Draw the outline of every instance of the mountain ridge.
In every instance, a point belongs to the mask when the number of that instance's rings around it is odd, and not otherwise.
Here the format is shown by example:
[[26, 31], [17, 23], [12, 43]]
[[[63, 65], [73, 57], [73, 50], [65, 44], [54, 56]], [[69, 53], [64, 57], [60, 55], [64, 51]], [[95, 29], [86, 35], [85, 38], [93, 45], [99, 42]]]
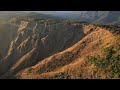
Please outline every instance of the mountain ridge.
[[[25, 16], [15, 17], [9, 20], [8, 22], [4, 23], [5, 27], [0, 30], [9, 30], [5, 32], [10, 31], [7, 35], [10, 37], [6, 37], [8, 41], [6, 41], [6, 46], [0, 46], [5, 48], [8, 47], [6, 50], [7, 52], [5, 56], [0, 60], [0, 78], [3, 79], [7, 79], [5, 78], [12, 79], [10, 78], [19, 79], [84, 79], [88, 78], [92, 79], [97, 78], [119, 78], [119, 69], [118, 67], [120, 62], [119, 61], [119, 53], [120, 51], [119, 42], [120, 27], [117, 25], [104, 24], [96, 23], [94, 24], [89, 22], [89, 23], [78, 20], [67, 20], [55, 18], [50, 16], [50, 17], [35, 13], [30, 13]], [[108, 18], [110, 23], [111, 22], [110, 18], [109, 20], [110, 12], [106, 12], [106, 16], [103, 15], [102, 20], [106, 22], [106, 18], [107, 20]], [[95, 12], [86, 12], [88, 11], [84, 12], [88, 14], [92, 13], [97, 13]], [[91, 19], [97, 18], [96, 14], [94, 14], [93, 18]], [[118, 15], [117, 15], [113, 17], [118, 18], [119, 12]], [[98, 19], [101, 20], [101, 17]], [[12, 33], [11, 31], [12, 29], [13, 31]], [[108, 71], [104, 70], [108, 69]], [[115, 18], [114, 20], [116, 21], [117, 22]], [[10, 25], [7, 27], [5, 26]], [[38, 17], [35, 16], [37, 15]], [[89, 17], [92, 15], [88, 16]]]
[[[96, 38], [97, 36], [99, 41], [99, 38], [103, 38], [103, 42], [103, 46], [106, 47], [107, 45], [108, 48], [107, 43], [111, 43], [108, 45], [111, 46], [110, 44], [115, 44], [115, 41], [117, 44], [117, 42], [114, 38], [114, 37], [109, 31], [102, 29], [101, 28], [102, 32], [98, 30], [96, 29], [98, 31], [95, 31], [93, 32], [89, 35], [84, 38], [75, 45], [70, 48], [72, 49], [68, 48], [68, 49], [64, 51], [54, 55], [41, 61], [37, 64], [36, 65], [31, 67], [32, 68], [27, 68], [22, 71], [21, 71], [15, 76], [18, 78], [27, 79], [31, 79], [35, 78], [40, 79], [57, 78], [64, 79], [65, 77], [65, 79], [82, 78], [96, 78], [94, 77], [89, 76], [90, 70], [92, 73], [93, 72], [92, 69], [90, 69], [90, 67], [93, 68], [93, 66], [91, 66], [87, 65], [87, 69], [85, 69], [85, 59], [84, 61], [85, 56], [86, 56], [93, 53], [94, 54], [99, 53], [101, 47], [98, 48], [100, 49], [94, 50], [94, 47], [92, 51], [91, 49], [93, 48], [88, 46], [91, 46], [89, 45], [85, 46], [85, 48], [82, 47], [82, 44], [79, 43], [83, 42], [84, 43], [85, 38], [86, 40], [90, 37], [88, 36], [92, 36], [92, 38], [96, 39], [95, 37], [95, 36], [94, 32], [96, 32]], [[105, 42], [104, 39], [105, 41], [104, 37], [101, 37], [104, 36], [106, 34], [107, 37], [105, 37], [107, 39], [108, 37], [112, 37], [111, 38], [109, 41]], [[79, 77], [80, 72], [84, 72], [83, 73], [83, 74], [81, 73], [81, 75], [88, 74], [88, 76], [85, 76]], [[79, 70], [81, 68], [82, 69], [88, 70], [87, 71], [87, 72]], [[80, 51], [78, 48], [81, 48], [85, 49]], [[100, 32], [101, 34], [103, 36], [101, 36], [98, 35]], [[78, 54], [79, 51], [82, 55]], [[90, 42], [91, 45], [94, 42]], [[78, 75], [74, 75], [75, 72]], [[96, 40], [96, 41], [92, 40], [95, 42], [98, 40]], [[101, 43], [102, 41], [98, 43], [100, 43], [102, 44], [102, 43]], [[110, 42], [113, 41], [114, 43]], [[92, 45], [95, 46], [93, 45], [97, 43], [95, 43]], [[78, 51], [76, 50], [77, 48], [78, 50]], [[99, 76], [95, 77], [98, 78], [98, 77]], [[74, 53], [76, 54], [71, 54]], [[105, 44], [106, 46], [104, 46]], [[76, 60], [75, 58], [76, 56]], [[72, 59], [73, 57], [73, 61]], [[70, 59], [70, 63], [69, 61]], [[80, 67], [79, 65], [80, 63]], [[62, 64], [62, 68], [61, 66]], [[76, 70], [75, 68], [76, 66]], [[79, 69], [77, 69], [78, 67]], [[74, 74], [73, 72], [74, 70]], [[103, 76], [102, 78], [104, 78]]]

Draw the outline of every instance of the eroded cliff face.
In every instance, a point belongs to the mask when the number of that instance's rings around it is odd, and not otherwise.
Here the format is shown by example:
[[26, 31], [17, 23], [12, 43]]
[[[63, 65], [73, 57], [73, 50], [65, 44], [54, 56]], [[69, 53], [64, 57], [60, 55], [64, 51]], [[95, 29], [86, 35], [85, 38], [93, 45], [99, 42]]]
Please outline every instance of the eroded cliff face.
[[[21, 21], [21, 24], [20, 24], [18, 29], [16, 38], [12, 41], [10, 47], [6, 56], [1, 60], [0, 65], [0, 74], [1, 76], [7, 72], [7, 71], [9, 72], [17, 62], [18, 61], [20, 61], [18, 67], [15, 68], [17, 72], [18, 71], [19, 71], [23, 69], [34, 65], [41, 60], [61, 51], [62, 51], [70, 47], [74, 44], [76, 43], [85, 36], [82, 25], [78, 24], [67, 24], [63, 22], [57, 23], [52, 23], [52, 24], [48, 22], [47, 21], [43, 23], [31, 22], [25, 21]], [[27, 56], [28, 58], [25, 57]]]
[[[107, 30], [103, 28], [98, 27], [91, 25], [86, 25], [84, 26], [83, 27], [83, 31], [87, 33], [88, 32], [89, 32], [84, 38], [77, 43], [75, 44], [71, 47], [63, 51], [53, 55], [39, 62], [35, 65], [31, 67], [25, 69], [19, 72], [15, 75], [16, 78], [23, 79], [78, 79], [86, 79], [99, 78], [99, 77], [103, 78], [107, 78], [107, 75], [109, 75], [105, 72], [99, 71], [95, 71], [97, 67], [92, 64], [87, 64], [85, 58], [89, 55], [97, 55], [103, 48], [108, 47], [112, 45], [114, 45], [118, 43], [119, 42], [113, 34]], [[15, 67], [16, 67], [15, 65], [13, 69], [12, 67], [12, 70], [16, 70]], [[17, 65], [19, 65], [18, 62]], [[93, 29], [92, 31], [90, 30]], [[97, 70], [99, 70], [98, 68]], [[97, 72], [97, 74], [95, 73]]]
[[[61, 75], [67, 77], [67, 75], [71, 78], [76, 78], [78, 74], [82, 73], [87, 75], [88, 74], [92, 71], [91, 66], [85, 64], [85, 59], [84, 59], [87, 55], [92, 54], [99, 53], [100, 51], [103, 47], [107, 47], [117, 42], [117, 41], [110, 31], [109, 31], [104, 28], [94, 25], [90, 24], [76, 23], [74, 22], [68, 23], [68, 21], [63, 21], [55, 23], [48, 20], [45, 21], [41, 23], [40, 22], [22, 21], [21, 22], [18, 29], [17, 28], [17, 33], [15, 37], [12, 41], [9, 48], [6, 56], [1, 60], [0, 65], [0, 78], [27, 78], [31, 79], [36, 78], [54, 78], [57, 76], [58, 78], [62, 78]], [[83, 77], [78, 77], [81, 78], [92, 78], [89, 76], [85, 76]], [[85, 72], [82, 71], [85, 70]]]

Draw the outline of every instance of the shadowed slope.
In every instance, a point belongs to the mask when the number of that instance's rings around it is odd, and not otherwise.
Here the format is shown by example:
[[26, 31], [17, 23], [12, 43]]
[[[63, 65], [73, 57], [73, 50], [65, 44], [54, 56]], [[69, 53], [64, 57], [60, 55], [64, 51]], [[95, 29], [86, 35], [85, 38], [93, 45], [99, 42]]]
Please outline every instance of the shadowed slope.
[[[21, 71], [15, 76], [18, 78], [24, 78], [28, 79], [41, 78], [94, 78], [90, 76], [90, 72], [92, 72], [92, 70], [93, 66], [89, 66], [89, 65], [85, 63], [85, 59], [84, 59], [87, 55], [92, 54], [99, 53], [102, 48], [107, 47], [115, 43], [116, 41], [115, 37], [107, 30], [99, 28], [100, 27], [95, 27], [90, 25], [89, 27], [94, 27], [94, 31], [93, 31], [88, 35], [81, 40], [76, 44], [70, 48], [64, 51], [54, 55], [41, 61], [37, 64], [36, 65]], [[84, 27], [87, 29], [88, 25], [87, 27]], [[85, 31], [87, 31], [86, 29]], [[108, 39], [109, 37], [109, 41]], [[81, 75], [83, 76], [80, 76]]]

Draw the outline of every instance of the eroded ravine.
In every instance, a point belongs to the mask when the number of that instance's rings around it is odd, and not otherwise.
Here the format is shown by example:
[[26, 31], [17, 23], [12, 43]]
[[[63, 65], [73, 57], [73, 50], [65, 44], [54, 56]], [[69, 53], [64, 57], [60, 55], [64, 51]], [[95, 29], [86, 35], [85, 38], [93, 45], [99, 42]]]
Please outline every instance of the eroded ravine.
[[[49, 24], [44, 23], [42, 24], [31, 22], [21, 21], [21, 24], [20, 24], [18, 29], [16, 38], [12, 41], [9, 49], [8, 53], [5, 58], [4, 57], [2, 61], [0, 64], [0, 75], [6, 74], [5, 73], [9, 70], [11, 70], [12, 66], [13, 66], [27, 55], [29, 54], [27, 53], [33, 53], [28, 57], [32, 57], [31, 58], [25, 61], [26, 60], [22, 60], [21, 64], [17, 67], [22, 67], [21, 68], [17, 70], [20, 70], [30, 66], [34, 65], [41, 60], [54, 54], [64, 50], [68, 48], [76, 43], [85, 36], [84, 35], [82, 28], [83, 29], [81, 25], [71, 25], [63, 23], [64, 22], [53, 24]], [[24, 62], [26, 62], [26, 65], [22, 64]], [[30, 61], [34, 60], [33, 61], [33, 62]], [[34, 49], [36, 50], [33, 50]]]

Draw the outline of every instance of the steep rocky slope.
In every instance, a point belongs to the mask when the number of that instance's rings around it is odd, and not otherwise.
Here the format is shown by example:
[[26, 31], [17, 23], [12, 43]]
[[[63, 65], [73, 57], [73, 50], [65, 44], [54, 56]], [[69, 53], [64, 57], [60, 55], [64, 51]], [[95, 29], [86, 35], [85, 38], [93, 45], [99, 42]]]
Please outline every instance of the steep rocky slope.
[[[0, 36], [0, 40], [2, 43], [0, 46], [0, 53], [2, 52], [3, 57], [0, 61], [0, 78], [17, 78], [21, 79], [52, 78], [58, 78], [62, 79], [64, 78], [68, 79], [79, 78], [110, 78], [119, 77], [120, 75], [118, 72], [120, 70], [116, 64], [116, 63], [120, 64], [119, 59], [120, 48], [119, 47], [120, 40], [119, 38], [120, 28], [119, 26], [107, 25], [101, 25], [91, 24], [79, 21], [80, 20], [64, 20], [52, 17], [52, 16], [34, 13], [30, 13], [25, 16], [21, 17], [15, 17], [5, 23], [1, 23], [0, 26], [1, 35]], [[90, 22], [94, 17], [96, 21], [102, 21], [106, 23], [110, 22], [110, 23], [115, 21], [116, 24], [118, 21], [119, 12], [90, 12], [92, 13], [86, 11], [85, 15], [83, 14], [81, 15], [86, 16], [81, 18], [81, 20], [85, 20], [85, 18], [89, 15], [91, 18]], [[116, 51], [114, 54], [113, 52], [114, 51], [110, 48], [107, 53], [103, 54], [102, 51], [104, 48], [108, 48], [113, 46]], [[110, 14], [115, 13], [112, 18]], [[114, 60], [118, 60], [117, 62], [113, 62], [111, 61], [116, 61]], [[99, 56], [95, 56], [93, 55], [101, 55]], [[104, 70], [102, 67], [100, 66], [104, 66]], [[108, 66], [112, 64], [112, 66]], [[97, 17], [100, 16], [100, 18]], [[90, 14], [93, 13], [95, 14]], [[117, 51], [116, 49], [117, 46]], [[92, 55], [94, 56], [89, 56]], [[105, 61], [107, 62], [102, 62]], [[106, 70], [107, 72], [104, 71]], [[110, 69], [110, 74], [109, 72]]]
[[8, 21], [11, 21], [11, 19], [22, 16], [26, 15], [25, 14], [24, 12], [14, 11], [0, 11], [0, 43], [1, 41], [0, 48], [0, 54], [3, 58], [5, 56], [8, 48], [9, 48], [10, 44], [10, 42], [14, 39], [14, 35], [15, 37], [17, 32], [18, 26], [18, 24], [16, 23], [13, 24]]
[[[83, 30], [86, 34], [86, 32], [90, 32], [90, 33], [77, 43], [73, 46], [59, 53], [55, 54], [50, 57], [43, 60], [39, 62], [35, 65], [29, 68], [27, 68], [23, 70], [16, 74], [15, 78], [28, 79], [44, 79], [48, 78], [57, 79], [78, 79], [76, 78], [81, 79], [79, 78], [84, 79], [89, 78], [87, 79], [94, 78], [114, 78], [114, 76], [110, 77], [108, 77], [109, 75], [107, 71], [105, 73], [103, 69], [102, 71], [101, 68], [95, 68], [97, 67], [93, 64], [88, 64], [86, 61], [86, 56], [91, 55], [96, 55], [101, 53], [102, 49], [108, 47], [112, 46], [119, 45], [120, 40], [119, 38], [119, 34], [118, 36], [114, 36], [110, 31], [104, 28], [98, 27], [92, 25], [88, 25], [83, 27]], [[10, 70], [15, 70], [16, 66], [15, 64], [15, 66]], [[120, 48], [117, 52], [119, 56], [119, 54]], [[119, 65], [120, 63], [116, 63]], [[16, 64], [19, 65], [19, 63]], [[116, 72], [117, 74], [119, 73], [117, 72]], [[92, 28], [92, 32], [91, 30]], [[113, 61], [112, 63], [114, 63]]]
[[[101, 54], [102, 49], [108, 47], [112, 46], [119, 45], [119, 34], [115, 35], [111, 32], [109, 28], [98, 26], [77, 21], [65, 20], [44, 20], [41, 22], [35, 22], [21, 21], [21, 23], [19, 27], [17, 37], [13, 40], [9, 49], [8, 54], [0, 63], [1, 78], [10, 78], [29, 79], [33, 79], [40, 78], [38, 79], [51, 78], [62, 79], [85, 78], [107, 78], [108, 73], [99, 71], [100, 72], [98, 72], [94, 70], [98, 70], [94, 64], [89, 64], [86, 60], [87, 56], [90, 55], [94, 55]], [[117, 52], [119, 55], [119, 50]]]
[[12, 70], [9, 68], [15, 67], [13, 66], [18, 64], [15, 63], [19, 63], [20, 66], [17, 66], [16, 69], [18, 71], [19, 71], [27, 67], [34, 65], [41, 60], [52, 55], [56, 53], [64, 50], [71, 46], [77, 42], [84, 37], [85, 34], [83, 33], [82, 29], [82, 25], [77, 22], [69, 24], [68, 21], [48, 20], [43, 20], [41, 24], [41, 22], [35, 22], [21, 21], [21, 23], [17, 32], [18, 32], [16, 37], [11, 43], [10, 47], [8, 51], [8, 53], [5, 58], [2, 59], [0, 63], [0, 75], [1, 75], [5, 74], [8, 70]]

